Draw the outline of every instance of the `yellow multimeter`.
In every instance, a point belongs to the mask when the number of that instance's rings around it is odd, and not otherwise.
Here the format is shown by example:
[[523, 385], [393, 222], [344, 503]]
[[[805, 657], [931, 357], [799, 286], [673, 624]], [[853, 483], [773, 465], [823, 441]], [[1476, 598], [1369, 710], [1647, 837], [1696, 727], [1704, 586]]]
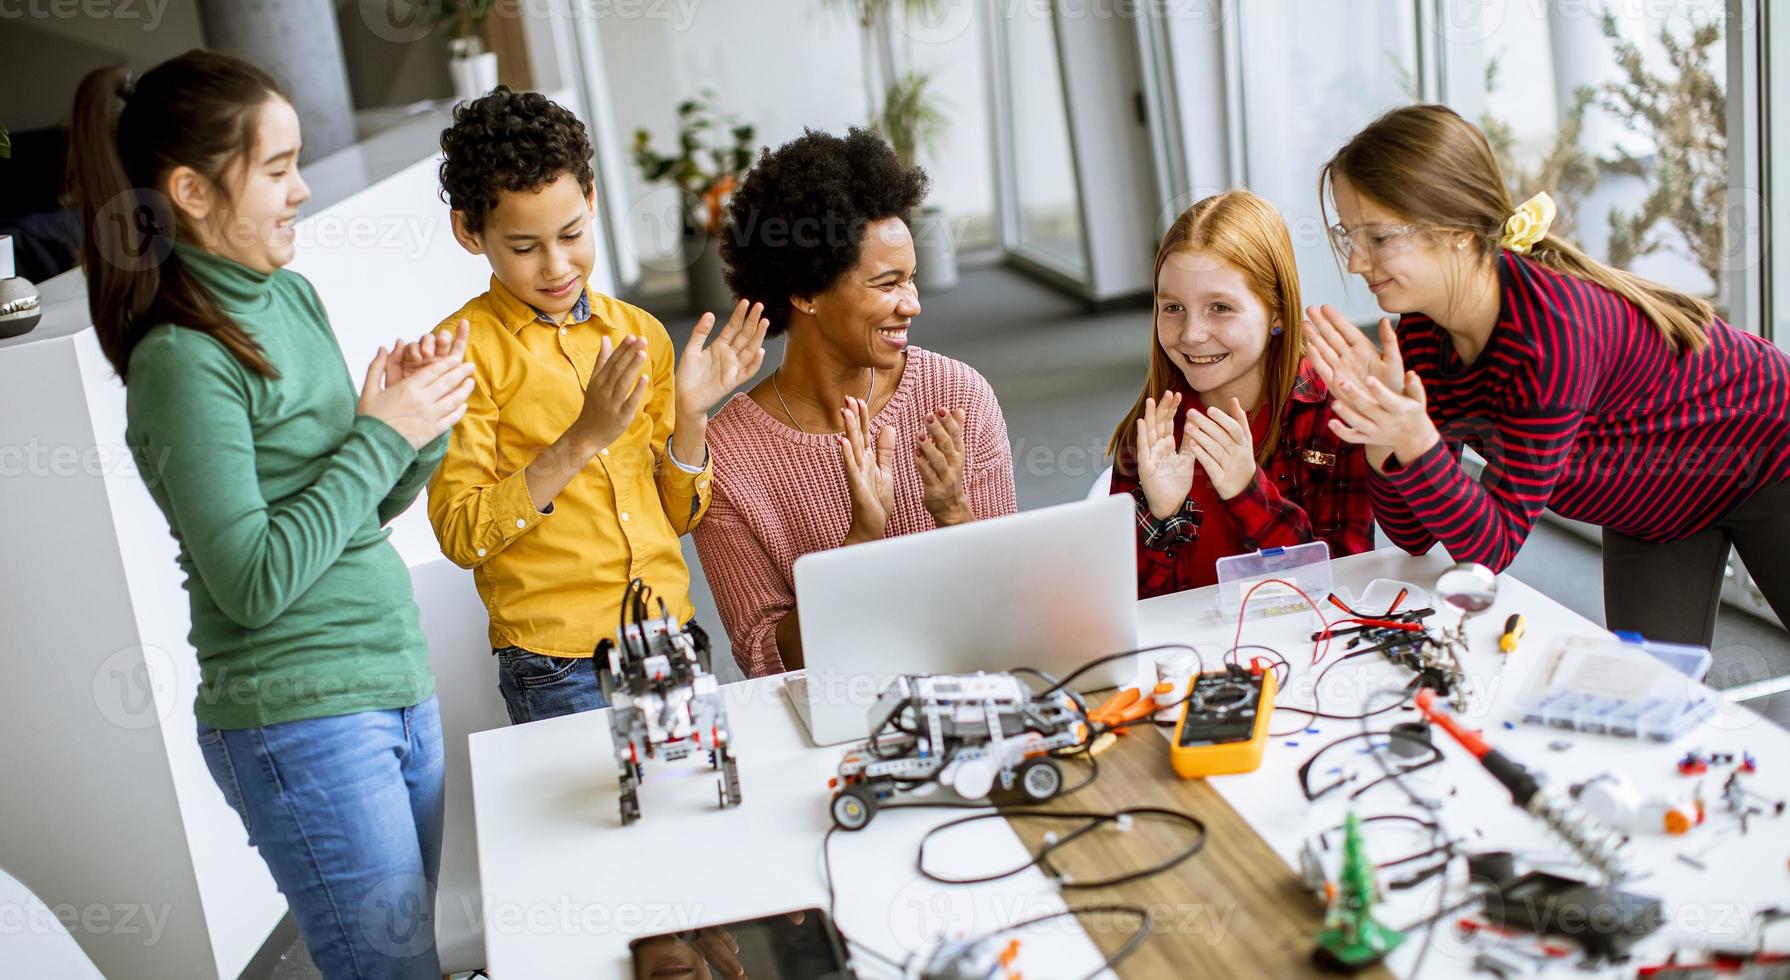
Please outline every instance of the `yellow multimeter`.
[[1225, 669], [1195, 675], [1192, 692], [1183, 705], [1170, 742], [1170, 757], [1175, 772], [1184, 779], [1253, 771], [1261, 765], [1277, 690], [1276, 674], [1259, 658], [1248, 668], [1228, 664]]

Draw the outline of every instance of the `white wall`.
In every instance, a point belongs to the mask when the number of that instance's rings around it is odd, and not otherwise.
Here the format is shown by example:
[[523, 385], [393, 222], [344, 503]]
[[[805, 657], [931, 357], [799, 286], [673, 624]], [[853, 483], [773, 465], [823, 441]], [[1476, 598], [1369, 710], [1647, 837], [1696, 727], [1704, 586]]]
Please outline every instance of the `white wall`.
[[[6, 625], [5, 657], [0, 662], [0, 809], [0, 864], [53, 909], [70, 908], [76, 917], [66, 923], [97, 967], [107, 975], [205, 976], [219, 974], [204, 915], [197, 913], [198, 864], [189, 858], [175, 770], [200, 765], [189, 708], [185, 725], [191, 760], [169, 760], [150, 663], [167, 647], [167, 637], [144, 638], [117, 537], [132, 530], [117, 523], [109, 499], [110, 472], [121, 468], [122, 408], [92, 406], [84, 379], [93, 375], [97, 347], [91, 332], [0, 351], [0, 384], [15, 408], [0, 414], [0, 446], [8, 447], [7, 478], [0, 480], [0, 513], [8, 514], [0, 618]], [[46, 300], [78, 300], [78, 291], [45, 289]], [[265, 905], [260, 895], [245, 889], [243, 908]], [[164, 924], [158, 936], [142, 928], [157, 919]], [[136, 931], [124, 931], [125, 910], [130, 910]], [[238, 844], [239, 861], [254, 857]], [[215, 807], [228, 812], [214, 789]]]
[[15, 879], [0, 868], [0, 909], [5, 909], [11, 917], [9, 926], [0, 940], [8, 969], [18, 975], [28, 977], [48, 977], [60, 980], [105, 980], [57, 918], [55, 910], [46, 905]]

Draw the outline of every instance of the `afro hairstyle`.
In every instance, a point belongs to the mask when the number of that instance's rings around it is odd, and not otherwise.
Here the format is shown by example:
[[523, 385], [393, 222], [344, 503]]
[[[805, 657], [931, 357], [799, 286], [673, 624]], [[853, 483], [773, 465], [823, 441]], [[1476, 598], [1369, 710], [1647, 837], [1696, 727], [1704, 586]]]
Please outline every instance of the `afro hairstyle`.
[[[921, 168], [904, 166], [884, 139], [855, 126], [843, 137], [812, 130], [772, 151], [767, 149], [731, 198], [720, 248], [728, 285], [738, 297], [763, 304], [767, 312], [786, 310], [791, 296], [811, 296], [826, 291], [857, 264], [868, 225], [895, 216], [907, 221], [925, 198], [929, 179]], [[786, 317], [773, 314], [768, 334], [775, 336], [787, 329]]]

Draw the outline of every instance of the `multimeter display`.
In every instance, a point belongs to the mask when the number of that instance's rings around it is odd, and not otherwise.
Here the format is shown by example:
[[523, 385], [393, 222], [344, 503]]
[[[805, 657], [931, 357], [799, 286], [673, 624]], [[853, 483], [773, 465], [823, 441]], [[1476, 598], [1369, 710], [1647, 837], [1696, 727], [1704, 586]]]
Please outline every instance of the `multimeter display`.
[[1170, 742], [1171, 763], [1179, 776], [1190, 778], [1254, 771], [1261, 763], [1276, 692], [1276, 676], [1258, 661], [1248, 669], [1236, 666], [1196, 675]]
[[1260, 698], [1260, 686], [1243, 680], [1211, 679], [1223, 675], [1202, 675], [1188, 703], [1177, 744], [1186, 747], [1246, 741], [1252, 736]]

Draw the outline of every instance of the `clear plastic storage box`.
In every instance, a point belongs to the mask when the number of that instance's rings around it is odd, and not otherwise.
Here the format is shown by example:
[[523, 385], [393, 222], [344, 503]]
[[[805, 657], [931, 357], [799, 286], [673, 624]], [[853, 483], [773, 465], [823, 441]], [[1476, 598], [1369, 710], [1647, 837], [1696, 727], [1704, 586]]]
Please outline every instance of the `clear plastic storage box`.
[[[1283, 548], [1275, 548], [1219, 559], [1216, 563], [1219, 610], [1232, 617], [1243, 610], [1244, 598], [1248, 594], [1248, 615], [1263, 615], [1297, 611], [1308, 608], [1304, 599], [1298, 593], [1303, 592], [1312, 602], [1322, 604], [1333, 590], [1328, 544], [1321, 540]], [[1283, 582], [1298, 587], [1296, 591]]]
[[1629, 633], [1612, 638], [1576, 637], [1559, 642], [1539, 666], [1517, 708], [1523, 721], [1534, 724], [1623, 737], [1670, 741], [1714, 714], [1719, 706], [1717, 694], [1700, 683], [1713, 658], [1705, 647], [1651, 642]]

